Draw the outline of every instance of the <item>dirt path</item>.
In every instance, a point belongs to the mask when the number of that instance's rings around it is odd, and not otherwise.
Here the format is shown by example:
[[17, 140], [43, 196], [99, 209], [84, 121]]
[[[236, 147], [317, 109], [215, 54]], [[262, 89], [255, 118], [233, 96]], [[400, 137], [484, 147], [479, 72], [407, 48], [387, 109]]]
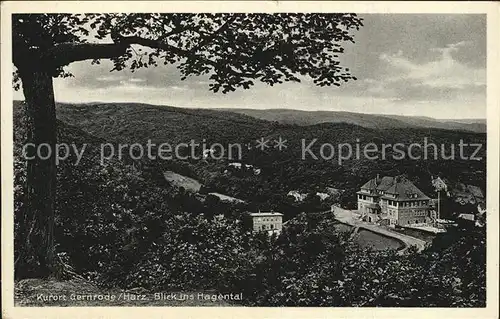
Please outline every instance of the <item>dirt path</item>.
[[394, 232], [387, 229], [383, 227], [358, 220], [359, 214], [352, 211], [343, 209], [339, 207], [334, 207], [332, 212], [335, 214], [335, 219], [343, 223], [350, 225], [354, 227], [358, 227], [389, 237], [396, 239], [404, 243], [405, 247], [399, 251], [400, 254], [404, 253], [408, 248], [412, 246], [416, 246], [419, 252], [423, 250], [426, 246], [426, 242], [420, 239], [403, 234]]

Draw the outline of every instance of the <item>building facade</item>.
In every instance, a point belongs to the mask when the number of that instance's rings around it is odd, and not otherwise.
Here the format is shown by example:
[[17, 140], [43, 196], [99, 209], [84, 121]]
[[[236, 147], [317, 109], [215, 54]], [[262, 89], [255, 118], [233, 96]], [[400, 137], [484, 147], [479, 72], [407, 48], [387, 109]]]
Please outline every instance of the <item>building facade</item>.
[[432, 200], [421, 191], [409, 180], [403, 176], [395, 176], [397, 177], [386, 176], [381, 178], [378, 176], [364, 184], [357, 193], [358, 206], [358, 210], [362, 215], [363, 219], [370, 222], [377, 222], [390, 225], [405, 225], [425, 223], [430, 222], [430, 201]]
[[277, 233], [277, 234], [281, 233], [283, 224], [283, 214], [276, 212], [259, 212], [257, 213], [249, 213], [252, 219], [253, 229], [254, 232], [266, 231], [269, 233]]

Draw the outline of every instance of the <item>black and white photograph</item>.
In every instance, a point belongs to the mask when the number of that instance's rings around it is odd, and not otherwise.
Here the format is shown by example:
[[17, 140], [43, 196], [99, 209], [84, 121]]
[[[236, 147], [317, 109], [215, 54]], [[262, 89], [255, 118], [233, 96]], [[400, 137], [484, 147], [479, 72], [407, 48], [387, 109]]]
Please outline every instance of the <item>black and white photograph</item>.
[[13, 311], [70, 307], [129, 309], [201, 307], [226, 312], [236, 307], [276, 309], [307, 308], [312, 318], [315, 309], [369, 308], [363, 315], [373, 317], [378, 309], [405, 309], [398, 317], [411, 317], [413, 309], [478, 310], [452, 316], [491, 318], [498, 317], [498, 101], [492, 101], [488, 74], [498, 61], [498, 44], [488, 42], [500, 7], [483, 2], [469, 11], [453, 12], [453, 1], [441, 12], [394, 12], [344, 7], [336, 11], [298, 1], [286, 9], [286, 2], [254, 3], [254, 10], [238, 10], [223, 1], [205, 2], [203, 9], [158, 1], [155, 10], [126, 1], [110, 10], [88, 4], [67, 11], [52, 1], [53, 10], [23, 9], [8, 1], [2, 4], [2, 96], [2, 147], [2, 285], [12, 285], [8, 299]]

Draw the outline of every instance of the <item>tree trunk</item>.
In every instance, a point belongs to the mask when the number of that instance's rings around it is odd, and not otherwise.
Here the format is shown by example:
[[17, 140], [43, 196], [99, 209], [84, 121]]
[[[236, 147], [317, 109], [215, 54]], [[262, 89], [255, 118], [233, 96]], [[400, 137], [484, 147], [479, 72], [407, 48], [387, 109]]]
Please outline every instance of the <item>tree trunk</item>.
[[18, 247], [14, 247], [17, 254], [15, 267], [16, 277], [24, 277], [28, 276], [45, 277], [51, 276], [54, 271], [55, 254], [54, 243], [54, 220], [56, 181], [55, 147], [56, 141], [56, 126], [55, 103], [53, 89], [52, 74], [44, 70], [31, 70], [20, 73], [25, 98], [27, 121], [27, 142], [36, 145], [27, 147], [27, 172], [26, 205], [20, 220]]

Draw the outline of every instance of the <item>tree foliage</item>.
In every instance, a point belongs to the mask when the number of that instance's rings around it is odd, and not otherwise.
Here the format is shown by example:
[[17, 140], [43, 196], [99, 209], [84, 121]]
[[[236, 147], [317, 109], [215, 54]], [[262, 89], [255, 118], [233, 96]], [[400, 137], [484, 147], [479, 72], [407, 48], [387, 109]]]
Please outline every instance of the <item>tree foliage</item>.
[[[19, 88], [22, 81], [28, 117], [28, 142], [38, 145], [47, 143], [53, 150], [56, 144], [56, 116], [52, 78], [72, 76], [63, 68], [73, 62], [87, 60], [97, 63], [102, 59], [112, 59], [116, 72], [128, 67], [132, 70], [165, 64], [176, 64], [182, 75], [181, 80], [192, 75], [207, 75], [211, 81], [210, 89], [215, 92], [221, 91], [225, 93], [241, 88], [248, 89], [257, 80], [271, 85], [285, 81], [299, 81], [298, 75], [311, 77], [316, 85], [340, 85], [341, 81], [355, 79], [348, 71], [339, 65], [338, 54], [343, 52], [341, 44], [346, 41], [354, 41], [350, 31], [361, 26], [361, 20], [353, 14], [161, 14], [151, 13], [145, 14], [13, 14], [13, 62], [17, 69], [14, 74], [14, 88]], [[37, 158], [27, 161], [27, 180], [26, 205], [20, 230], [23, 246], [20, 250], [27, 256], [17, 259], [22, 262], [36, 255], [42, 277], [50, 275], [54, 268], [54, 234], [56, 179], [55, 155], [53, 151], [47, 161]]]
[[110, 58], [114, 64], [113, 70], [148, 68], [163, 64], [176, 64], [182, 74], [182, 79], [194, 75], [207, 75], [211, 81], [210, 90], [216, 92], [220, 90], [225, 93], [240, 88], [248, 89], [258, 81], [271, 85], [288, 81], [300, 82], [300, 76], [308, 76], [318, 85], [339, 85], [343, 82], [356, 79], [347, 68], [341, 66], [338, 58], [344, 51], [342, 42], [354, 42], [352, 31], [362, 27], [362, 19], [353, 14], [346, 13], [324, 14], [283, 13], [273, 14], [209, 14], [205, 13], [195, 14], [145, 14], [133, 13], [127, 14], [22, 14], [13, 16], [14, 63], [19, 69], [33, 61], [42, 62], [45, 68], [52, 67], [54, 76], [68, 76], [62, 68], [72, 62], [89, 59], [96, 63], [102, 58]]

